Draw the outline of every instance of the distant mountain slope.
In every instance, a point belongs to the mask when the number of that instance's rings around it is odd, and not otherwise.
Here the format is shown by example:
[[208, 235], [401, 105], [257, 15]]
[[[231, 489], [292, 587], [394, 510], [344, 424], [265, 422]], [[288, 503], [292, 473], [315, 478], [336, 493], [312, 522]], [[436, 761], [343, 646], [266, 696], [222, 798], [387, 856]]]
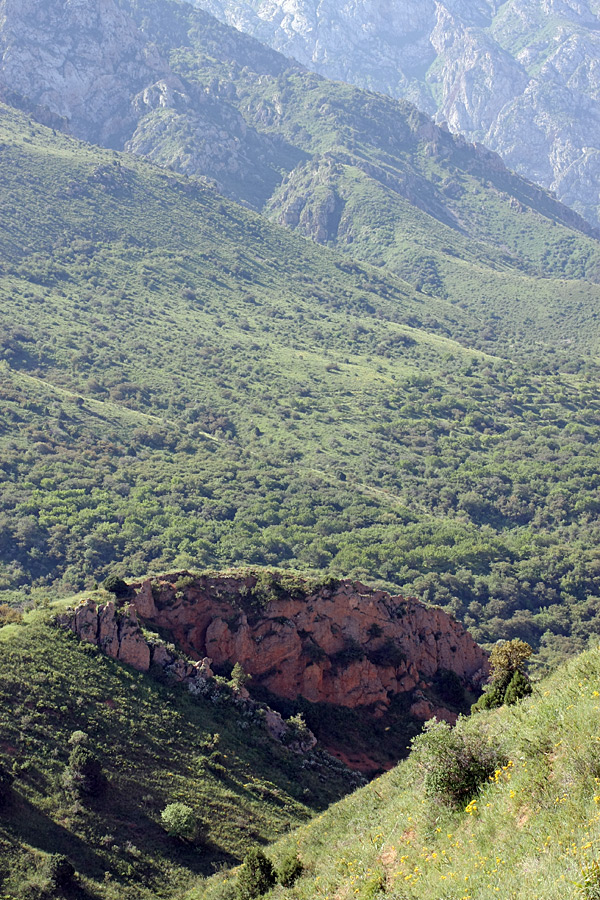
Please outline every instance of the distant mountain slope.
[[369, 0], [357, 4], [308, 0], [197, 0], [196, 4], [323, 75], [411, 101], [441, 122], [447, 121], [451, 129], [498, 151], [509, 167], [555, 191], [558, 197], [597, 225], [599, 220], [600, 120], [598, 113], [600, 39], [598, 35], [600, 12], [594, 0], [507, 0], [481, 0], [477, 2], [418, 0]]
[[502, 341], [504, 356], [472, 349], [479, 341], [491, 347], [483, 319], [450, 302], [420, 293], [382, 270], [347, 259], [247, 211], [208, 187], [137, 158], [87, 145], [31, 122], [25, 114], [4, 107], [0, 116], [3, 192], [0, 214], [2, 341], [0, 429], [0, 588], [14, 601], [74, 591], [115, 570], [131, 576], [170, 569], [255, 564], [323, 571], [373, 581], [438, 604], [464, 621], [479, 641], [521, 635], [552, 656], [584, 645], [600, 614], [598, 463], [600, 393], [586, 341], [594, 341], [594, 285], [572, 282], [585, 296], [565, 309], [562, 339], [581, 338], [542, 359], [526, 350], [533, 330]]

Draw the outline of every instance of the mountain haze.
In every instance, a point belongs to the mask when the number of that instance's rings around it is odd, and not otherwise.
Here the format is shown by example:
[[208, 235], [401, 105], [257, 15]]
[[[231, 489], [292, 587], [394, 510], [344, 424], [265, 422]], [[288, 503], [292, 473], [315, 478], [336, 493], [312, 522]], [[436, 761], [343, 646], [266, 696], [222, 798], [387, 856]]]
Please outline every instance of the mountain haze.
[[500, 154], [509, 167], [556, 192], [559, 198], [598, 225], [600, 128], [597, 105], [600, 82], [598, 66], [600, 10], [594, 0], [481, 0], [477, 2], [418, 0], [368, 0], [358, 3], [317, 2], [313, 0], [195, 0], [199, 6], [325, 76], [409, 100], [457, 133], [481, 142]]

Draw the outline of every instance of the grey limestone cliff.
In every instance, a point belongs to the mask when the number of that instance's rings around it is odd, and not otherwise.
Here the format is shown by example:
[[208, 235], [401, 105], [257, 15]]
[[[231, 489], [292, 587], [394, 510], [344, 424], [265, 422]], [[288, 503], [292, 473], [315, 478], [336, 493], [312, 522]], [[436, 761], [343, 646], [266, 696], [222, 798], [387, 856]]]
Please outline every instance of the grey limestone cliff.
[[592, 0], [398, 0], [195, 0], [197, 5], [322, 74], [412, 101], [440, 122], [499, 153], [510, 168], [555, 191], [558, 197], [597, 225], [600, 220], [600, 114], [597, 107], [600, 90], [600, 2]]

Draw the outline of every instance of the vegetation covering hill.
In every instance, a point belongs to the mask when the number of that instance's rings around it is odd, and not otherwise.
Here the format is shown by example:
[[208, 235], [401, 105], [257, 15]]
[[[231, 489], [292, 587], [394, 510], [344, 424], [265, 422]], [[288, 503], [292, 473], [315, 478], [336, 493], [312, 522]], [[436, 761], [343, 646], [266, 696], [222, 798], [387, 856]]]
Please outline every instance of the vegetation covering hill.
[[193, 0], [217, 16], [324, 75], [409, 100], [453, 129], [498, 151], [510, 167], [556, 191], [560, 198], [598, 224], [597, 166], [599, 138], [594, 106], [597, 97], [598, 7], [589, 0], [565, 3], [560, 0], [480, 0], [476, 2], [400, 0], [391, 6], [383, 0], [347, 5], [311, 0]]
[[1, 588], [18, 604], [33, 587], [33, 596], [71, 592], [115, 572], [132, 576], [175, 568], [224, 567], [239, 563], [288, 566], [362, 578], [440, 604], [463, 619], [480, 641], [521, 635], [550, 657], [585, 646], [598, 614], [598, 386], [594, 362], [572, 351], [571, 372], [555, 373], [469, 348], [481, 333], [481, 321], [468, 311], [421, 293], [376, 269], [344, 259], [237, 206], [206, 186], [126, 156], [80, 144], [4, 107], [1, 121], [4, 192], [2, 228], [2, 446]]
[[[390, 269], [430, 295], [448, 299], [474, 312], [481, 325], [474, 345], [490, 352], [531, 357], [551, 355], [550, 364], [566, 363], [575, 348], [594, 353], [597, 347], [596, 301], [599, 270], [598, 244], [589, 225], [539, 187], [509, 172], [496, 155], [438, 127], [411, 105], [320, 78], [213, 19], [209, 14], [174, 0], [121, 0], [121, 7], [133, 17], [146, 39], [156, 46], [191, 96], [202, 95], [201, 115], [223, 131], [223, 119], [245, 123], [246, 135], [237, 126], [237, 141], [245, 156], [236, 163], [239, 173], [253, 172], [254, 178], [225, 173], [218, 179], [221, 190], [321, 243], [334, 246], [351, 256]], [[194, 113], [167, 105], [147, 113], [127, 148], [186, 173], [211, 174], [215, 155], [194, 124]], [[265, 159], [271, 167], [271, 175], [263, 174]]]
[[[265, 898], [293, 900], [358, 897], [362, 900], [491, 900], [497, 896], [512, 900], [563, 900], [576, 897], [595, 900], [600, 887], [598, 844], [600, 837], [600, 798], [596, 724], [600, 707], [600, 652], [595, 649], [576, 658], [538, 686], [530, 700], [460, 720], [454, 733], [438, 724], [419, 739], [410, 757], [392, 771], [346, 798], [266, 852], [277, 863], [297, 854], [304, 870], [292, 886], [264, 892]], [[236, 872], [192, 892], [194, 900], [225, 900], [236, 897]]]
[[[105, 657], [95, 647], [50, 624], [58, 608], [30, 612], [23, 623], [4, 624], [0, 631], [0, 893], [7, 900], [28, 900], [64, 896], [59, 883], [53, 884], [52, 855], [64, 855], [76, 868], [76, 883], [65, 895], [83, 898], [180, 898], [199, 879], [241, 858], [252, 845], [270, 841], [307, 819], [355, 786], [361, 779], [318, 749], [302, 756], [270, 738], [259, 715], [249, 715], [225, 686], [207, 697], [194, 697], [181, 687], [139, 672]], [[160, 814], [176, 802], [191, 809], [198, 829], [193, 840], [168, 835]]]
[[[75, 7], [51, 0], [38, 20], [31, 0], [25, 8], [6, 3], [0, 33], [2, 95], [47, 123], [52, 117], [79, 137], [128, 150], [186, 174], [214, 178], [220, 191], [323, 243], [332, 243], [350, 256], [387, 267], [427, 293], [467, 307], [479, 318], [479, 330], [469, 344], [496, 354], [545, 357], [546, 365], [571, 365], [573, 350], [596, 352], [599, 328], [595, 316], [598, 289], [585, 282], [599, 280], [598, 245], [588, 224], [540, 188], [508, 172], [497, 156], [437, 127], [409, 104], [322, 79], [199, 10], [176, 0], [110, 0], [100, 9], [88, 0]], [[53, 55], [43, 52], [48, 40], [56, 47]]]

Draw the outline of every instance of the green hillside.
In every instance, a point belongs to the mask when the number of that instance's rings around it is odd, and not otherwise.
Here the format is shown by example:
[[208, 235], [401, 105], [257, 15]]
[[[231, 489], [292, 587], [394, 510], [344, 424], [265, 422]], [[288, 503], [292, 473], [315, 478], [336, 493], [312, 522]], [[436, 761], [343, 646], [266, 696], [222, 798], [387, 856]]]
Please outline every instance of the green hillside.
[[393, 271], [429, 295], [445, 298], [473, 312], [481, 325], [475, 346], [493, 353], [528, 359], [547, 366], [570, 365], [574, 351], [596, 354], [598, 346], [597, 305], [600, 255], [590, 226], [541, 188], [509, 172], [495, 155], [437, 127], [411, 105], [318, 77], [199, 10], [176, 0], [122, 0], [121, 4], [188, 87], [191, 97], [199, 89], [203, 98], [199, 113], [159, 108], [146, 114], [128, 148], [185, 172], [214, 175], [218, 149], [199, 152], [202, 127], [215, 127], [239, 145], [238, 173], [218, 177], [221, 191], [266, 212], [272, 219], [349, 255]]
[[[438, 766], [438, 783], [445, 783], [451, 759], [467, 759], [451, 747], [458, 746], [491, 763], [491, 775], [484, 776], [479, 791], [453, 804], [424, 780], [426, 757], [415, 752], [396, 769], [360, 789], [266, 852], [277, 862], [297, 852], [305, 871], [292, 887], [277, 887], [263, 896], [277, 900], [315, 900], [319, 898], [374, 900], [491, 900], [497, 896], [511, 900], [565, 900], [571, 898], [595, 899], [600, 889], [598, 846], [600, 839], [600, 805], [597, 722], [600, 705], [600, 652], [596, 649], [577, 658], [538, 686], [530, 700], [461, 720], [453, 737], [438, 728]], [[225, 900], [236, 896], [234, 874], [191, 893], [188, 900]]]
[[[84, 898], [178, 898], [199, 879], [239, 859], [251, 845], [271, 841], [313, 815], [356, 785], [357, 777], [317, 749], [304, 758], [271, 739], [257, 717], [250, 717], [224, 692], [219, 700], [194, 698], [188, 692], [105, 658], [101, 653], [49, 624], [56, 610], [30, 612], [25, 623], [0, 626], [0, 895], [7, 900], [58, 897], [49, 882], [49, 856], [63, 853], [76, 866], [78, 887], [66, 895]], [[198, 837], [190, 842], [167, 835], [160, 818], [166, 805], [180, 802], [192, 809], [198, 824]], [[73, 781], [73, 750], [80, 744], [95, 755], [101, 763], [104, 785], [97, 791]], [[5, 792], [6, 776], [13, 778], [9, 793]]]
[[481, 337], [483, 324], [465, 310], [423, 294], [369, 266], [349, 262], [235, 205], [205, 186], [128, 157], [90, 147], [53, 133], [5, 107], [0, 123], [6, 200], [2, 208], [2, 393], [1, 587], [9, 599], [70, 593], [115, 571], [131, 576], [175, 568], [223, 567], [240, 563], [289, 566], [360, 577], [434, 601], [463, 618], [480, 641], [520, 635], [541, 648], [548, 659], [584, 646], [598, 614], [598, 389], [594, 366], [574, 353], [570, 374], [536, 374], [534, 367], [468, 348]]

